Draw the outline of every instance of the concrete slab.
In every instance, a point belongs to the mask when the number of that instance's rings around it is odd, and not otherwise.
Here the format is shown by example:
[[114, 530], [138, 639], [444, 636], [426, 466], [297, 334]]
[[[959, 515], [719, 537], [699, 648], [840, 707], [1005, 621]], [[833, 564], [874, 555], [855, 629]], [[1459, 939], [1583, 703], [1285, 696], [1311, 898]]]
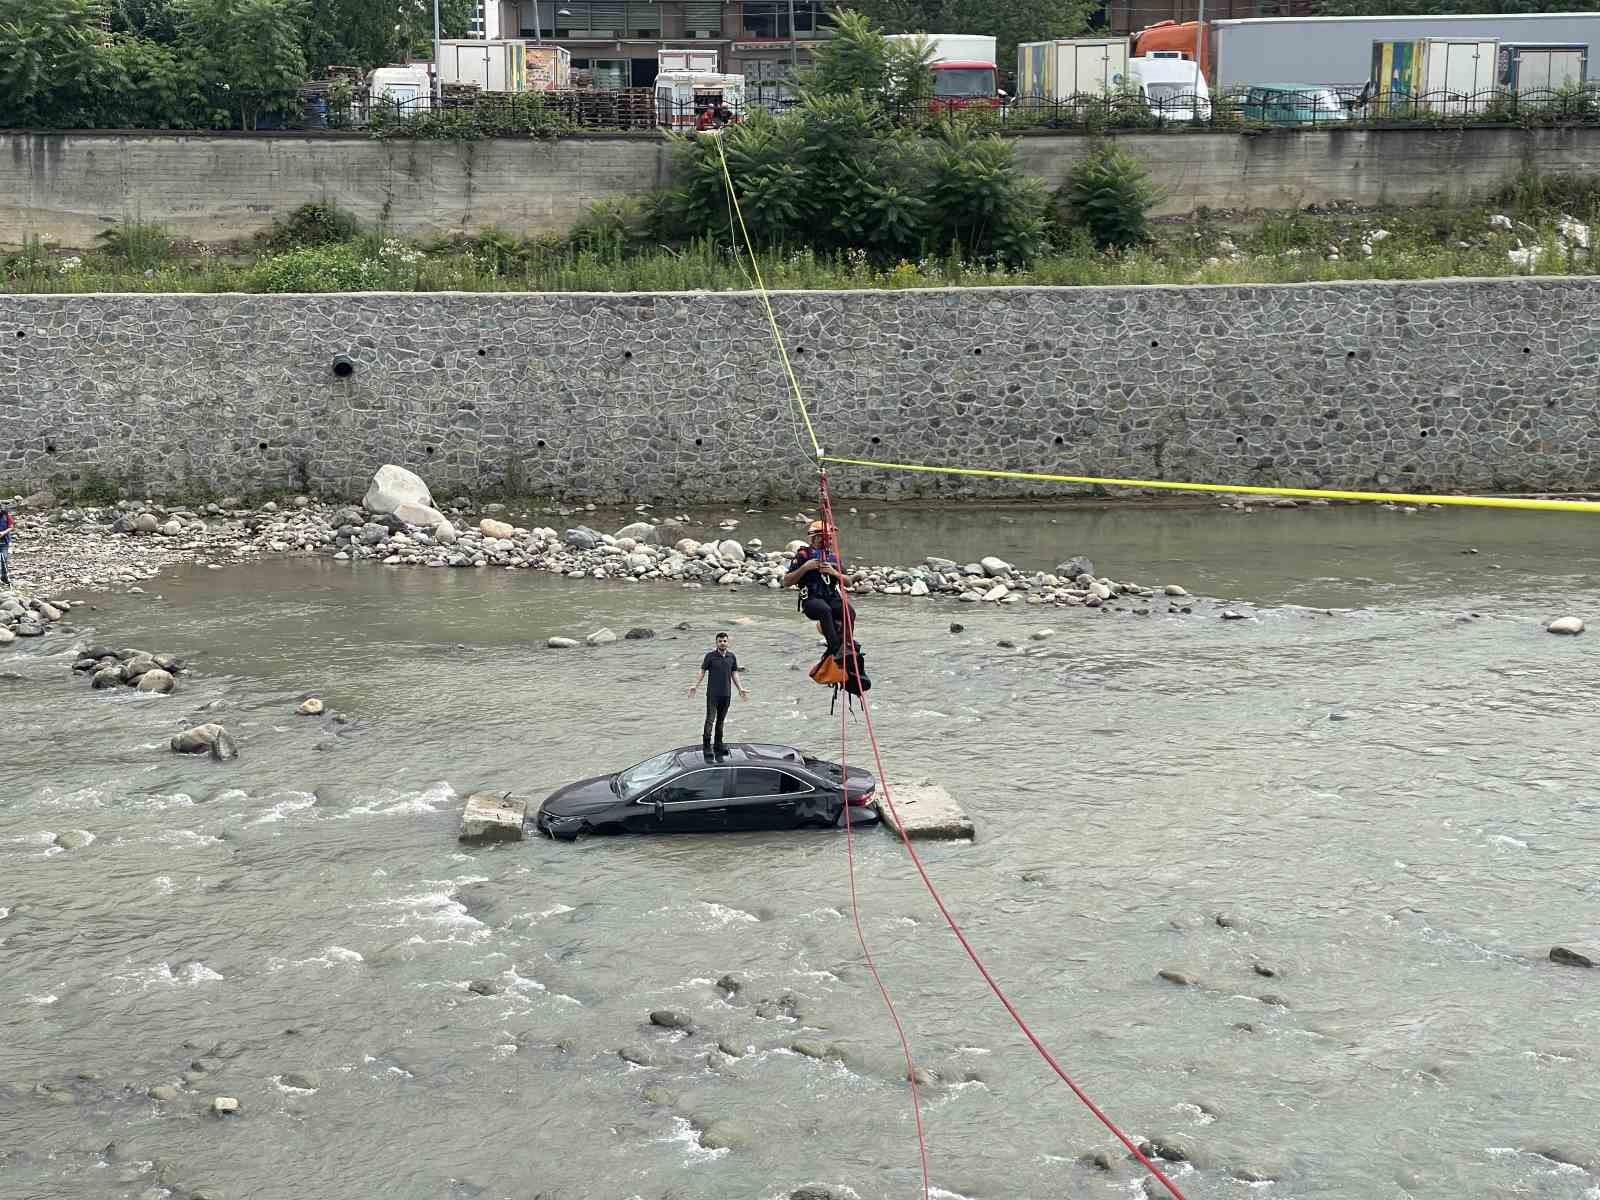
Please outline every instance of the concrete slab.
[[514, 841], [523, 839], [527, 805], [527, 801], [510, 795], [499, 795], [487, 792], [479, 792], [467, 796], [458, 840], [466, 842]]
[[892, 784], [890, 791], [894, 809], [880, 799], [876, 805], [885, 825], [898, 834], [903, 831], [906, 837], [913, 839], [943, 840], [970, 839], [976, 835], [973, 823], [943, 787], [927, 782]]

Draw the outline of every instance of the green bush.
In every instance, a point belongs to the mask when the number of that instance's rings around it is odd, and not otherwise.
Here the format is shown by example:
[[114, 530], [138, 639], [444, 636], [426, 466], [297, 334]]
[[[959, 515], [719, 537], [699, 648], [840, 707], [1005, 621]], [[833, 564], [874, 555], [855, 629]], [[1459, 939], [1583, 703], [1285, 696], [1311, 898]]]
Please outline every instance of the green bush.
[[1058, 196], [1065, 206], [1067, 224], [1088, 230], [1097, 247], [1104, 249], [1127, 249], [1151, 241], [1148, 213], [1160, 197], [1146, 170], [1133, 156], [1110, 143], [1096, 147], [1073, 167]]
[[113, 504], [119, 499], [120, 491], [116, 484], [98, 473], [91, 473], [75, 490], [75, 496], [78, 503], [93, 506], [103, 506]]
[[102, 232], [96, 236], [102, 254], [116, 265], [137, 272], [157, 270], [171, 259], [174, 239], [161, 225], [124, 219], [119, 226]]
[[332, 204], [308, 203], [297, 208], [289, 216], [274, 224], [262, 239], [265, 245], [277, 251], [347, 242], [356, 238], [361, 232], [360, 222], [354, 215]]
[[250, 267], [245, 274], [246, 284], [251, 291], [279, 293], [384, 290], [396, 286], [395, 272], [380, 260], [364, 256], [354, 247], [346, 245], [305, 248], [267, 256]]

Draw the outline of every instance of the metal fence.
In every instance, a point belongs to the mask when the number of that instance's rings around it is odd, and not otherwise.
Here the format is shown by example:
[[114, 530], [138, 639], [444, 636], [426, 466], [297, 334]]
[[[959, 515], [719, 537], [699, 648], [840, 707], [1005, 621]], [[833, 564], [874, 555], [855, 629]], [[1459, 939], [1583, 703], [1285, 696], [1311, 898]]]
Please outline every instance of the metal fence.
[[[1374, 91], [1370, 86], [1329, 85], [1300, 90], [1249, 86], [1209, 97], [1178, 91], [1153, 100], [1135, 92], [1063, 97], [1019, 96], [1004, 103], [923, 101], [898, 107], [889, 114], [896, 123], [916, 128], [956, 122], [993, 131], [1136, 129], [1172, 131], [1288, 127], [1372, 128], [1472, 124], [1503, 124], [1533, 126], [1600, 125], [1600, 85], [1558, 90], [1406, 93]], [[433, 127], [436, 136], [449, 136], [450, 127], [470, 125], [479, 136], [530, 134], [553, 136], [583, 130], [673, 130], [688, 133], [746, 118], [759, 109], [786, 111], [794, 106], [750, 101], [718, 115], [703, 102], [660, 102], [651, 88], [543, 93], [475, 93], [401, 100], [316, 91], [232, 98], [242, 129], [289, 130], [388, 128], [402, 135], [410, 128]]]

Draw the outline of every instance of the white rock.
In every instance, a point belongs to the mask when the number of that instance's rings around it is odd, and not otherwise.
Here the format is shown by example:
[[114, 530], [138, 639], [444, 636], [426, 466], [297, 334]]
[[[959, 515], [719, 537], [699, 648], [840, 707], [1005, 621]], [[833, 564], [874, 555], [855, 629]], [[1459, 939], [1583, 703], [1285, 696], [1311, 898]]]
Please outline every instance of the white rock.
[[996, 577], [1010, 574], [1012, 570], [1011, 564], [995, 556], [986, 556], [980, 560], [980, 564], [985, 574], [991, 577]]
[[159, 523], [154, 515], [150, 513], [140, 513], [133, 520], [132, 525], [135, 531], [142, 533], [155, 533], [159, 527]]
[[989, 602], [997, 602], [1003, 600], [1009, 593], [1008, 587], [1002, 583], [998, 583], [982, 595], [982, 600]]
[[1556, 221], [1556, 229], [1561, 238], [1576, 248], [1587, 250], [1591, 248], [1591, 232], [1590, 227], [1566, 214], [1561, 214]]
[[550, 637], [547, 641], [547, 647], [555, 649], [569, 649], [579, 647], [581, 643], [575, 639], [564, 637], [556, 636]]
[[402, 467], [390, 464], [382, 467], [377, 471], [363, 501], [364, 507], [370, 512], [384, 514], [394, 513], [400, 504], [410, 502], [433, 508], [434, 502], [427, 486], [418, 476]]
[[916, 579], [910, 586], [908, 594], [912, 596], [927, 596], [930, 590], [926, 582], [920, 579]]
[[1584, 620], [1577, 617], [1563, 617], [1552, 621], [1547, 627], [1547, 631], [1555, 634], [1574, 635], [1581, 634], [1585, 628]]
[[653, 568], [655, 562], [649, 554], [637, 551], [627, 555], [625, 560], [629, 570], [636, 575], [644, 574]]
[[0, 645], [10, 644], [16, 640], [16, 635], [8, 628], [0, 626]]
[[675, 543], [674, 549], [681, 554], [690, 557], [698, 556], [701, 544], [697, 540], [690, 538], [684, 538]]
[[240, 1102], [237, 1098], [218, 1096], [213, 1099], [210, 1110], [214, 1116], [222, 1117], [236, 1115], [240, 1112]]
[[303, 701], [296, 709], [297, 715], [321, 715], [324, 711], [324, 703], [320, 698], [310, 697]]
[[140, 692], [166, 694], [171, 693], [175, 686], [175, 679], [170, 673], [160, 668], [154, 668], [142, 674], [135, 688]]
[[[1030, 635], [1031, 639], [1037, 641], [1047, 640], [1055, 634], [1054, 629], [1045, 628], [1032, 632]], [[1030, 597], [1030, 601], [1037, 598]]]
[[1390, 231], [1380, 228], [1372, 233], [1367, 240], [1372, 243], [1377, 243], [1387, 239], [1391, 236]]
[[1109, 600], [1113, 596], [1112, 589], [1106, 584], [1097, 580], [1090, 583], [1089, 588], [1090, 593], [1102, 601]]
[[1528, 249], [1519, 248], [1508, 251], [1508, 259], [1512, 265], [1526, 271], [1531, 271], [1537, 263], [1540, 252], [1538, 248]]
[[721, 575], [718, 580], [719, 585], [724, 586], [735, 586], [741, 582], [740, 576], [735, 572], [730, 570]]
[[647, 522], [636, 522], [623, 527], [614, 535], [619, 543], [625, 538], [631, 539], [637, 544], [655, 545], [659, 543], [659, 535], [657, 527]]
[[1185, 588], [1176, 584], [1169, 584], [1164, 586], [1164, 595], [1175, 597], [1180, 597], [1189, 595]]
[[1488, 224], [1490, 228], [1505, 230], [1509, 231], [1514, 227], [1510, 217], [1499, 214], [1488, 216]]
[[479, 522], [479, 530], [484, 536], [497, 539], [510, 539], [515, 533], [515, 528], [508, 523], [490, 518], [485, 518]]
[[984, 599], [983, 594], [970, 590], [960, 593], [959, 600], [963, 602], [978, 602]]
[[37, 609], [38, 615], [48, 622], [55, 622], [61, 620], [62, 616], [62, 612], [52, 605], [46, 602], [39, 602]]
[[743, 563], [746, 559], [746, 553], [742, 544], [735, 540], [729, 539], [719, 543], [716, 548], [719, 558], [726, 564], [736, 564]]
[[603, 627], [588, 635], [585, 640], [589, 646], [596, 646], [615, 642], [619, 639], [613, 630]]
[[432, 532], [449, 523], [443, 514], [431, 506], [411, 501], [405, 501], [396, 506], [393, 515], [400, 520], [410, 525]]
[[175, 519], [168, 521], [160, 527], [160, 532], [165, 536], [178, 536], [183, 532], [181, 522]]

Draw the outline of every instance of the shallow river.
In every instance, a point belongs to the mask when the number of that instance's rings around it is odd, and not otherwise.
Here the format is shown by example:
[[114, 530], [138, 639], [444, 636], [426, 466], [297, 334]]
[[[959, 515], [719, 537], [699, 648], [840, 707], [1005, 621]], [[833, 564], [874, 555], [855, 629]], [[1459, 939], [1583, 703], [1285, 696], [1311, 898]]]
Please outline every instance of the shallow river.
[[[302, 560], [173, 575], [70, 616], [81, 632], [4, 649], [0, 681], [0, 1197], [778, 1198], [807, 1183], [865, 1199], [921, 1195], [917, 1140], [897, 1042], [852, 930], [843, 834], [542, 841], [465, 853], [454, 840], [462, 795], [481, 788], [530, 794], [698, 738], [699, 706], [683, 696], [714, 630], [730, 628], [754, 698], [734, 705], [732, 734], [840, 752], [825, 693], [797, 672], [813, 643], [785, 595], [575, 582], [520, 572], [399, 570]], [[1256, 620], [1006, 607], [870, 598], [861, 607], [888, 778], [946, 783], [977, 823], [976, 842], [926, 846], [929, 872], [1019, 1008], [1077, 1081], [1127, 1131], [1189, 1147], [1173, 1178], [1188, 1197], [1600, 1197], [1600, 973], [1548, 963], [1552, 944], [1600, 950], [1600, 798], [1594, 775], [1600, 641], [1544, 633], [1555, 615], [1598, 617], [1600, 545], [1586, 517], [1363, 511], [1037, 511], [856, 515], [847, 548], [889, 562], [993, 552], [1033, 567], [1088, 552], [1104, 573], [1255, 604]], [[922, 1064], [939, 1073], [924, 1110], [934, 1195], [1004, 1200], [1137, 1195], [1141, 1173], [1023, 1040], [955, 944], [897, 842], [877, 829], [855, 836], [864, 928]], [[174, 698], [90, 692], [68, 650], [93, 637], [193, 659]], [[197, 720], [221, 720], [240, 741], [237, 762], [178, 759], [164, 740]], [[543, 640], [604, 625], [655, 627], [657, 640], [556, 653]], [[351, 724], [292, 715], [304, 694], [320, 695]], [[794, 527], [749, 514], [739, 532], [779, 543]], [[694, 1033], [650, 1028], [651, 1009], [686, 1013]], [[216, 1095], [240, 1099], [239, 1117], [205, 1115]], [[862, 725], [852, 721], [844, 753], [863, 755]], [[94, 840], [64, 851], [52, 839], [78, 830]], [[743, 985], [731, 1002], [714, 982], [731, 972]], [[1111, 1151], [1110, 1175], [1077, 1159]]]

